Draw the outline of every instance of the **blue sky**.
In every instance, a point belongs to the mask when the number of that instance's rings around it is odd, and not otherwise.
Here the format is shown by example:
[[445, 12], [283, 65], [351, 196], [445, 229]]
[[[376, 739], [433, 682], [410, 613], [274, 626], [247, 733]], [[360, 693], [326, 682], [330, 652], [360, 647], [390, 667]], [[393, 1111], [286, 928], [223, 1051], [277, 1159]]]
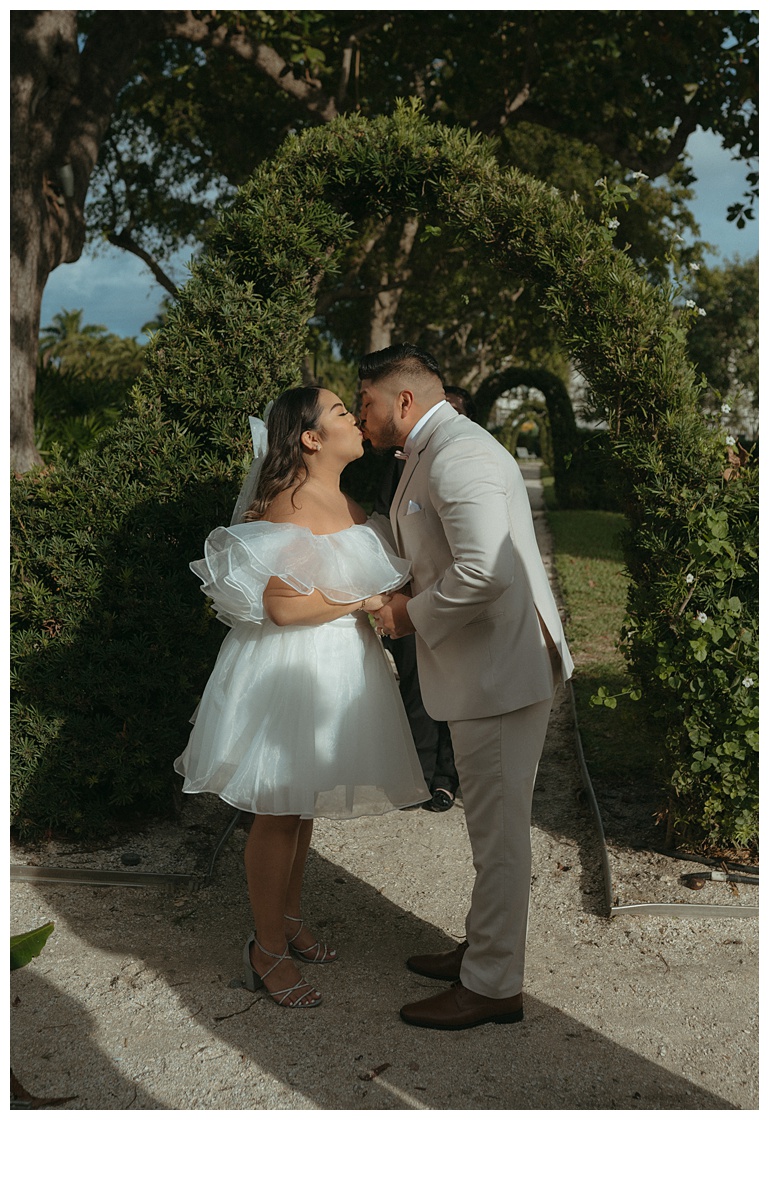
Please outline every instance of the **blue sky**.
[[[105, 325], [109, 331], [122, 336], [139, 336], [142, 325], [155, 316], [166, 293], [154, 280], [149, 271], [135, 256], [110, 248], [95, 256], [87, 252], [77, 263], [61, 265], [52, 273], [43, 296], [41, 326], [49, 324], [54, 315], [64, 309], [83, 309], [83, 322]], [[758, 253], [758, 222], [754, 221], [741, 231], [725, 220], [728, 205], [740, 199], [744, 188], [745, 165], [733, 161], [715, 134], [698, 130], [689, 140], [687, 147], [697, 179], [694, 202], [691, 206], [701, 230], [700, 237], [718, 248], [707, 260], [712, 264], [738, 255], [744, 260]], [[183, 284], [186, 274], [184, 266], [187, 256], [182, 256], [170, 271], [176, 282]]]

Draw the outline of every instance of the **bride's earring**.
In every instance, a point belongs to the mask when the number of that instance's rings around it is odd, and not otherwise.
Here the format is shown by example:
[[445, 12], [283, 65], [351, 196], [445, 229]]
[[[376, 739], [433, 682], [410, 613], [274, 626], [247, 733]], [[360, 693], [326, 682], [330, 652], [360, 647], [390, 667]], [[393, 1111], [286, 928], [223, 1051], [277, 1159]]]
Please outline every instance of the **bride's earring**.
[[300, 441], [304, 450], [313, 453], [319, 451], [321, 447], [320, 439], [311, 431], [306, 431], [302, 433]]

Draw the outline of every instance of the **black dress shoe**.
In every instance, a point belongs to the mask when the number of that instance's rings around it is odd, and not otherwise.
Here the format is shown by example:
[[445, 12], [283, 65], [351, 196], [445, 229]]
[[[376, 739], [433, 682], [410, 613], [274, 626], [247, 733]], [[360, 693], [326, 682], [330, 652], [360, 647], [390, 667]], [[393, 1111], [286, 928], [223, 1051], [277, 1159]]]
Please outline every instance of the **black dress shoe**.
[[436, 788], [433, 792], [431, 798], [422, 804], [422, 808], [428, 811], [436, 813], [441, 813], [449, 811], [454, 806], [454, 797], [450, 792], [443, 788]]

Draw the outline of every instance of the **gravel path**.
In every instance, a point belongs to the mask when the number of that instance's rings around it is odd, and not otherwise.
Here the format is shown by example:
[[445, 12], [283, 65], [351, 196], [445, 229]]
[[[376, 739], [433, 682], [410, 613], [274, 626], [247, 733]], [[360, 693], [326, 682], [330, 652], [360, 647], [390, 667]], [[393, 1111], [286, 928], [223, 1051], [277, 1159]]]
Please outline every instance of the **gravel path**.
[[[324, 1004], [308, 1013], [288, 1012], [238, 987], [240, 953], [251, 925], [241, 867], [246, 827], [237, 827], [222, 848], [210, 886], [196, 892], [15, 882], [11, 894], [11, 929], [17, 933], [52, 919], [57, 927], [41, 956], [11, 978], [11, 1063], [20, 1082], [37, 1098], [71, 1097], [64, 1109], [227, 1110], [753, 1109], [758, 1107], [758, 922], [752, 918], [706, 918], [629, 915], [605, 919], [599, 842], [582, 798], [568, 699], [558, 694], [535, 794], [533, 886], [523, 1024], [446, 1033], [408, 1027], [397, 1018], [400, 1005], [436, 990], [436, 984], [409, 973], [402, 962], [409, 954], [441, 950], [462, 936], [473, 871], [460, 801], [447, 815], [416, 811], [339, 823], [318, 821], [308, 867], [305, 912], [340, 951], [338, 964], [305, 972], [323, 990]], [[60, 843], [11, 852], [16, 864], [117, 869], [126, 850], [140, 855], [139, 871], [203, 871], [233, 812], [212, 797], [186, 800], [179, 821], [87, 853]], [[665, 900], [730, 903], [728, 885], [711, 883], [695, 897], [680, 888], [681, 863], [619, 843], [610, 847], [614, 881], [623, 903]], [[525, 468], [546, 562], [551, 557], [536, 468]], [[732, 903], [758, 904], [756, 888]]]

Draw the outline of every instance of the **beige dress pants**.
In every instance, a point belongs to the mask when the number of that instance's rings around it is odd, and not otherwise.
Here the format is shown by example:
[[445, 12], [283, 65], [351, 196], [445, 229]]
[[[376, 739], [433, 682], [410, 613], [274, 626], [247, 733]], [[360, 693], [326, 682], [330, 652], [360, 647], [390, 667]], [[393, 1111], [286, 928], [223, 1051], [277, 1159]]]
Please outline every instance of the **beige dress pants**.
[[545, 739], [552, 699], [493, 717], [449, 722], [476, 874], [466, 926], [467, 949], [461, 968], [461, 983], [474, 992], [496, 999], [515, 996], [522, 991], [531, 878], [531, 807], [536, 774]]

